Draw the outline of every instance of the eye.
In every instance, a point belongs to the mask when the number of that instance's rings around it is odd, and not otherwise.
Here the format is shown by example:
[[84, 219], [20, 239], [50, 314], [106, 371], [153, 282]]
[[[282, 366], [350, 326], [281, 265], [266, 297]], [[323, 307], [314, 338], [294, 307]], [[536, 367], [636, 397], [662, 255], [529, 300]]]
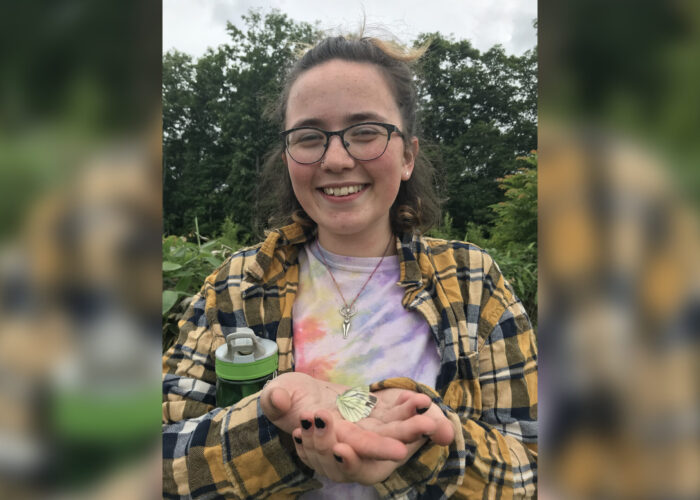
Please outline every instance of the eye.
[[325, 135], [318, 131], [313, 129], [304, 129], [293, 132], [289, 136], [289, 146], [313, 147], [324, 144], [325, 139]]
[[354, 127], [348, 131], [350, 136], [351, 140], [356, 141], [371, 141], [378, 137], [382, 136], [386, 136], [386, 130], [381, 127], [374, 125], [368, 125], [362, 124]]

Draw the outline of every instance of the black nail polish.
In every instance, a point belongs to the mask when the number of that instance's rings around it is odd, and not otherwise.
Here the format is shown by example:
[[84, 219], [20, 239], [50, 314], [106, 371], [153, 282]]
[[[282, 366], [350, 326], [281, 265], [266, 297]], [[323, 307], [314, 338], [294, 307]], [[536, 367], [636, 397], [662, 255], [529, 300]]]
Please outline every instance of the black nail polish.
[[298, 444], [302, 444], [302, 439], [295, 436], [294, 439], [294, 441]]
[[335, 454], [333, 455], [336, 461], [340, 463], [344, 462], [343, 461], [342, 457], [339, 456]]
[[424, 414], [430, 408], [426, 407], [424, 408], [420, 408], [416, 409], [416, 412], [419, 414]]
[[310, 421], [305, 419], [302, 419], [301, 422], [302, 427], [307, 430], [311, 428], [311, 424], [312, 425]]
[[321, 419], [319, 417], [315, 417], [314, 422], [314, 423], [317, 428], [321, 429], [325, 428], [325, 422]]

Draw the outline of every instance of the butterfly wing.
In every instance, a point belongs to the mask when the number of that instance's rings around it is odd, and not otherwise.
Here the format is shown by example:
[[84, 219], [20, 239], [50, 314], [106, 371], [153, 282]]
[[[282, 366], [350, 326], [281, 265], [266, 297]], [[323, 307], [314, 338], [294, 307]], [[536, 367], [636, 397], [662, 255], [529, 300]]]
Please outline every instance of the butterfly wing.
[[377, 397], [369, 392], [369, 387], [365, 386], [359, 386], [352, 388], [337, 396], [337, 406], [343, 418], [351, 422], [356, 422], [368, 416], [376, 405], [377, 401]]

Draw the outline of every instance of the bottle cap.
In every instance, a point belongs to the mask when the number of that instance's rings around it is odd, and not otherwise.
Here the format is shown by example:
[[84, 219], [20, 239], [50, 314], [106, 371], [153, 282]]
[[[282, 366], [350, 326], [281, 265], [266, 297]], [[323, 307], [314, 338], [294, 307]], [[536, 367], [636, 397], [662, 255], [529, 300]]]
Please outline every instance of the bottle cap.
[[257, 337], [251, 329], [246, 327], [235, 328], [232, 333], [226, 334], [226, 342], [217, 348], [215, 352], [216, 359], [215, 370], [218, 377], [229, 380], [251, 380], [267, 376], [277, 370], [278, 364], [278, 350], [276, 342], [270, 340]]

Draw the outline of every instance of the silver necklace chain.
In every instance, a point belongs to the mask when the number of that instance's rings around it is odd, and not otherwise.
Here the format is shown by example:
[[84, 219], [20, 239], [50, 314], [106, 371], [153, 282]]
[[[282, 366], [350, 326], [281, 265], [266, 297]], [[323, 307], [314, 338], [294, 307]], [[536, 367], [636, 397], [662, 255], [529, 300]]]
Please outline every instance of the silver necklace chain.
[[341, 289], [334, 276], [324, 256], [317, 239], [316, 244], [323, 263], [342, 299], [344, 305], [338, 310], [343, 320], [343, 338], [346, 339], [350, 329], [351, 323], [351, 319], [357, 312], [354, 306], [363, 291], [381, 264], [390, 246], [394, 236], [392, 235], [379, 261], [363, 285], [350, 304], [347, 303]]

